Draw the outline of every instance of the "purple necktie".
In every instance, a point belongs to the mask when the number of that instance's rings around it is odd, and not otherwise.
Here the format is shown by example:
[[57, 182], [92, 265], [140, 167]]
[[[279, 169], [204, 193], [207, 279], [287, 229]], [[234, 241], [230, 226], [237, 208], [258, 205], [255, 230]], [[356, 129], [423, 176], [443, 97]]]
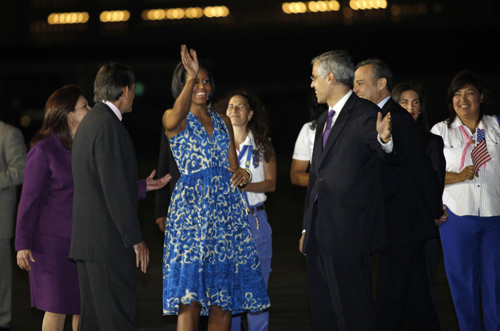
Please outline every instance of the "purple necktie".
[[335, 113], [335, 110], [331, 109], [328, 113], [327, 121], [326, 123], [326, 127], [323, 133], [323, 148], [325, 147], [327, 139], [331, 130], [332, 124], [332, 119]]

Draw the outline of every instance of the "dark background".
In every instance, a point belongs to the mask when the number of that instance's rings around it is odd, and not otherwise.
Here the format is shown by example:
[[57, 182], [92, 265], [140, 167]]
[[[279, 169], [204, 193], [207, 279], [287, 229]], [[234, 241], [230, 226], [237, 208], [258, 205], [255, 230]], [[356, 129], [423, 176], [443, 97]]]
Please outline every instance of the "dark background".
[[[157, 157], [162, 113], [173, 104], [170, 88], [173, 70], [180, 58], [179, 52], [182, 42], [197, 50], [199, 56], [211, 66], [216, 82], [215, 101], [234, 88], [248, 87], [263, 100], [271, 117], [273, 139], [278, 155], [290, 159], [296, 137], [303, 123], [309, 120], [308, 110], [311, 105], [310, 60], [315, 56], [332, 49], [347, 49], [356, 62], [377, 56], [387, 62], [392, 69], [396, 83], [407, 80], [423, 83], [427, 93], [427, 107], [431, 125], [447, 117], [446, 92], [450, 81], [459, 70], [468, 69], [475, 70], [493, 91], [500, 70], [497, 47], [500, 28], [498, 17], [500, 6], [496, 0], [427, 1], [389, 0], [386, 9], [350, 10], [349, 1], [339, 0], [340, 12], [285, 14], [282, 9], [282, 2], [274, 0], [255, 0], [251, 1], [219, 0], [178, 1], [164, 0], [25, 0], [0, 2], [0, 119], [21, 128], [28, 141], [40, 126], [45, 102], [53, 91], [67, 84], [80, 84], [89, 102], [93, 97], [92, 86], [99, 64], [111, 60], [129, 65], [134, 69], [138, 82], [144, 85], [144, 93], [135, 99], [133, 114], [126, 115], [124, 121], [135, 143], [139, 159]], [[141, 13], [147, 9], [205, 6], [224, 5], [230, 9], [229, 17], [152, 21], [142, 20]], [[84, 24], [48, 25], [47, 20], [49, 13], [88, 12], [91, 18]], [[99, 22], [100, 13], [106, 10], [128, 10], [131, 15], [129, 21], [117, 23]], [[23, 128], [19, 121], [25, 114], [31, 119], [30, 124]]]
[[[497, 60], [500, 25], [499, 20], [500, 6], [497, 0], [420, 0], [388, 0], [387, 9], [350, 10], [349, 1], [339, 0], [340, 12], [284, 14], [281, 1], [273, 0], [238, 1], [234, 0], [46, 0], [0, 0], [0, 119], [21, 128], [27, 143], [41, 126], [45, 102], [55, 90], [67, 84], [80, 84], [88, 100], [93, 100], [93, 80], [100, 64], [108, 60], [118, 61], [131, 66], [135, 72], [138, 86], [145, 87], [142, 94], [137, 90], [133, 113], [124, 115], [124, 122], [134, 141], [139, 165], [139, 178], [145, 178], [157, 163], [162, 113], [174, 103], [170, 90], [173, 69], [180, 59], [180, 45], [184, 43], [197, 50], [199, 57], [210, 64], [216, 83], [215, 102], [231, 90], [246, 87], [259, 96], [266, 106], [271, 118], [273, 142], [278, 156], [278, 183], [276, 192], [268, 195], [266, 207], [273, 230], [273, 268], [269, 288], [272, 330], [310, 330], [304, 258], [299, 254], [297, 245], [301, 229], [302, 202], [306, 189], [291, 186], [288, 175], [295, 140], [302, 125], [309, 120], [312, 95], [310, 87], [311, 58], [331, 49], [348, 49], [356, 63], [376, 56], [391, 65], [396, 83], [408, 80], [423, 83], [427, 93], [427, 108], [431, 125], [447, 117], [446, 92], [451, 79], [459, 70], [468, 69], [476, 71], [491, 91], [498, 106], [499, 99], [495, 92], [500, 66]], [[170, 330], [175, 328], [175, 317], [161, 317], [161, 268], [163, 235], [154, 224], [154, 194], [139, 204], [139, 215], [146, 240], [151, 251], [151, 261], [147, 276], [138, 273], [138, 323], [141, 330]], [[28, 273], [15, 267], [13, 330], [39, 330], [43, 313], [29, 307]], [[224, 5], [230, 9], [229, 17], [152, 21], [141, 20], [141, 13], [146, 9], [202, 7]], [[440, 255], [437, 274], [438, 312], [443, 330], [458, 330], [457, 323]], [[89, 12], [90, 19], [86, 24], [50, 25], [46, 21], [50, 13]], [[104, 23], [99, 20], [101, 11], [128, 10], [131, 15], [129, 21], [118, 23]], [[70, 330], [68, 318], [65, 330]]]

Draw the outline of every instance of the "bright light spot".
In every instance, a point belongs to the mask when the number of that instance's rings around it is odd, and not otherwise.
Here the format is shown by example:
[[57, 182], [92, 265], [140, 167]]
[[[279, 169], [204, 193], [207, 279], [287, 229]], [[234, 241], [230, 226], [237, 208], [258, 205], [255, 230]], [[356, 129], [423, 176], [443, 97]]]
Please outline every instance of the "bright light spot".
[[[162, 9], [158, 9], [144, 10], [141, 15], [142, 20], [149, 20], [182, 19], [187, 18], [191, 19], [196, 18], [200, 18], [204, 15], [207, 17], [224, 17], [229, 15], [229, 10], [226, 6], [222, 6], [212, 7], [210, 6], [203, 9], [199, 7], [179, 8]], [[124, 18], [118, 17], [118, 20], [123, 20], [125, 21], [129, 19], [130, 15], [129, 11], [124, 11]]]
[[317, 2], [311, 1], [308, 3], [308, 7], [311, 12], [316, 12], [318, 11], [318, 7], [316, 3]]
[[71, 12], [69, 13], [53, 13], [48, 16], [47, 21], [50, 24], [72, 24], [85, 23], [88, 21], [89, 17], [88, 13], [84, 12]]
[[[103, 11], [100, 15], [100, 21], [103, 22], [120, 22], [127, 21], [130, 17], [130, 12], [128, 11]], [[149, 11], [147, 15], [149, 19]], [[143, 15], [145, 15], [144, 13], [143, 11]]]
[[196, 16], [196, 11], [195, 9], [190, 7], [185, 10], [185, 13], [186, 17], [191, 18], [195, 18]]
[[323, 12], [327, 11], [328, 8], [326, 2], [324, 1], [318, 1], [317, 4], [319, 11]]
[[358, 5], [358, 1], [356, 0], [351, 0], [350, 3], [350, 5], [351, 9], [356, 10], [360, 9]]
[[332, 9], [334, 11], [339, 11], [340, 9], [340, 5], [338, 1], [330, 1], [329, 4], [330, 9]]
[[386, 9], [387, 7], [387, 1], [385, 0], [379, 0], [379, 7], [383, 9]]
[[284, 12], [287, 14], [291, 14], [290, 7], [289, 3], [283, 3], [282, 6], [283, 13]]
[[204, 10], [204, 15], [207, 17], [211, 18], [213, 17], [212, 12], [212, 7], [206, 7]]

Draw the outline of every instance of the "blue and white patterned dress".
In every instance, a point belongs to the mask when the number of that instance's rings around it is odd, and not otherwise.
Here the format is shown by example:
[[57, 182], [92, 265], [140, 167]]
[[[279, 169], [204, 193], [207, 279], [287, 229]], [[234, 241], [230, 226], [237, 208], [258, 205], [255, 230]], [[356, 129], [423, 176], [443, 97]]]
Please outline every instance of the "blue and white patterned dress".
[[197, 117], [188, 112], [186, 129], [168, 140], [181, 175], [172, 194], [166, 226], [163, 266], [163, 315], [174, 315], [179, 313], [179, 304], [190, 304], [192, 300], [201, 304], [202, 308], [201, 315], [208, 315], [212, 305], [218, 306], [235, 314], [247, 311], [257, 312], [267, 309], [270, 305], [257, 253], [247, 220], [246, 212], [240, 194], [236, 188], [231, 188], [228, 155], [230, 140], [227, 128], [221, 117], [215, 111], [209, 110], [214, 129], [212, 139]]

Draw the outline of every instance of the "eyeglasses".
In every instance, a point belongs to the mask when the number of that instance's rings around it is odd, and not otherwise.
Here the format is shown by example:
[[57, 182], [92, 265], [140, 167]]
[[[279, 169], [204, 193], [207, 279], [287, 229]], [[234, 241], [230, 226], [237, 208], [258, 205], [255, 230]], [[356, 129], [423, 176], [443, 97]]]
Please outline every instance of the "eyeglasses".
[[312, 75], [311, 77], [310, 75], [311, 81], [315, 81], [315, 79], [319, 76], [321, 75]]

